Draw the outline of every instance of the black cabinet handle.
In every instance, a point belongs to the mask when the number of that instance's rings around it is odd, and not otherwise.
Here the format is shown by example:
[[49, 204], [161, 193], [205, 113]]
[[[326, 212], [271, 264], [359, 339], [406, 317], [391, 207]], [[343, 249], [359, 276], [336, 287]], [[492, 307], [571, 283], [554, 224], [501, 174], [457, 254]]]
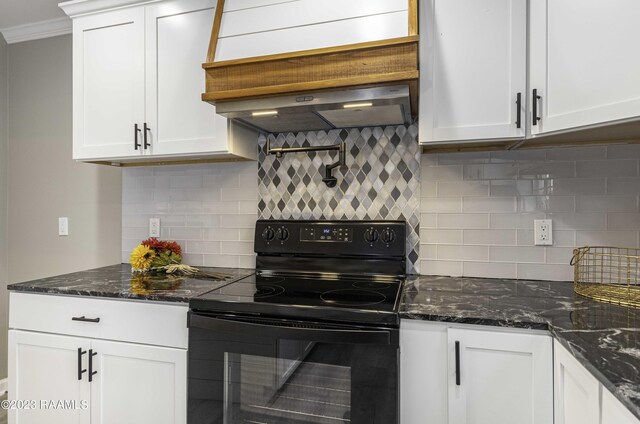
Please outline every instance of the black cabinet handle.
[[82, 350], [82, 348], [78, 348], [77, 351], [78, 359], [77, 357], [78, 365], [77, 363], [78, 371], [78, 380], [82, 380], [82, 374], [86, 372], [87, 371], [86, 369], [82, 369], [82, 356], [88, 352]]
[[518, 129], [521, 128], [521, 94], [523, 94], [519, 92], [518, 91], [516, 100], [517, 112], [516, 126]]
[[97, 374], [97, 371], [93, 371], [93, 357], [97, 355], [97, 352], [94, 352], [91, 348], [89, 351], [89, 366], [88, 381], [92, 383], [93, 377], [93, 375]]
[[456, 380], [456, 385], [460, 387], [460, 342], [456, 340], [455, 345], [455, 360]]
[[140, 144], [138, 141], [138, 133], [141, 131], [137, 124], [138, 123], [134, 124], [134, 149], [137, 150], [139, 150], [137, 149], [142, 146]]
[[148, 140], [148, 133], [150, 132], [150, 128], [148, 127], [146, 121], [143, 126], [144, 130], [143, 136], [143, 140], [144, 148], [145, 150], [149, 148], [150, 146], [150, 144]]
[[72, 317], [72, 320], [75, 321], [87, 322], [98, 323], [100, 322], [100, 318], [86, 318], [85, 316], [82, 316], [78, 317]]
[[542, 97], [537, 94], [537, 89], [533, 89], [532, 114], [533, 116], [532, 125], [537, 125], [537, 122], [541, 120], [541, 119], [538, 115], [538, 102], [541, 98]]

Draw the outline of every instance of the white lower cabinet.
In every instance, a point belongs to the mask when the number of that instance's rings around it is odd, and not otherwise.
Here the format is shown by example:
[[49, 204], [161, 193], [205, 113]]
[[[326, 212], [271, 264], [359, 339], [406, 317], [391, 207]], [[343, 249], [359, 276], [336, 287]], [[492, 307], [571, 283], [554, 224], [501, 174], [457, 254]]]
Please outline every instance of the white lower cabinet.
[[601, 416], [601, 424], [639, 424], [640, 420], [639, 420], [607, 390], [603, 386], [602, 391]]
[[[88, 405], [90, 394], [90, 387], [85, 378], [78, 380], [78, 349], [88, 344], [88, 340], [82, 338], [23, 331], [10, 330], [8, 338], [9, 350], [9, 375], [8, 400], [16, 402], [15, 408], [8, 408], [8, 422], [14, 424], [82, 424], [91, 422], [88, 408], [83, 409], [82, 404]], [[79, 408], [50, 409], [41, 405], [41, 401], [69, 401]]]
[[[186, 322], [187, 306], [32, 294], [11, 293], [10, 302], [9, 359], [8, 386], [9, 400], [16, 402], [16, 409], [9, 409], [9, 424], [184, 424], [186, 420], [186, 379], [187, 357]], [[128, 342], [101, 339], [121, 333]], [[163, 334], [157, 330], [158, 322], [167, 330]], [[134, 343], [135, 339], [156, 344]]]
[[552, 378], [552, 344], [550, 336], [533, 332], [524, 333], [478, 326], [465, 326], [417, 321], [403, 321], [401, 325], [401, 424], [550, 424], [553, 417]]
[[555, 424], [640, 424], [639, 420], [606, 389], [597, 380], [578, 360], [559, 343], [554, 341], [554, 403]]
[[563, 347], [555, 340], [554, 345], [555, 354], [554, 359], [554, 395], [555, 405], [554, 410], [555, 424], [599, 424], [599, 382]]

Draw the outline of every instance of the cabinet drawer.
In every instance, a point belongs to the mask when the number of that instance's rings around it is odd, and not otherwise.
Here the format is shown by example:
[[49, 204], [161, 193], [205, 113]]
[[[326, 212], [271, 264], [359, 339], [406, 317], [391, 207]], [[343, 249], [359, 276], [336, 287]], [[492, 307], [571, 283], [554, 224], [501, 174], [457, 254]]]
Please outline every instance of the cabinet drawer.
[[[182, 348], [187, 348], [187, 305], [172, 305], [118, 300], [21, 293], [11, 292], [10, 297], [9, 328], [94, 338]], [[99, 322], [73, 320], [74, 317], [84, 317], [89, 320], [99, 318]]]

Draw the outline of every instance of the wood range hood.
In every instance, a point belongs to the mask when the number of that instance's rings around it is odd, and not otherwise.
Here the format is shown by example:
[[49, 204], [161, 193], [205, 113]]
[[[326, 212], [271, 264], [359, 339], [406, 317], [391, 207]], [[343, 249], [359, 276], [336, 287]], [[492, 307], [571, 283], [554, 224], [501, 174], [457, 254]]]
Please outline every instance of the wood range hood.
[[209, 47], [207, 62], [203, 64], [206, 76], [206, 90], [201, 99], [216, 106], [217, 113], [267, 132], [318, 130], [376, 125], [409, 124], [417, 114], [418, 77], [418, 45], [417, 0], [365, 0], [337, 1], [297, 0], [286, 2], [275, 0], [252, 1], [250, 8], [244, 0], [218, 0]]

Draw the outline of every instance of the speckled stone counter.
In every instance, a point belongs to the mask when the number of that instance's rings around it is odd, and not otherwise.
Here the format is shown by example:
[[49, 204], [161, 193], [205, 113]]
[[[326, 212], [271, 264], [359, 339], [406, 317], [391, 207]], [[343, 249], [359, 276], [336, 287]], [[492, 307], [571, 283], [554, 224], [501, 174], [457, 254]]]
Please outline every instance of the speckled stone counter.
[[254, 273], [251, 269], [217, 268], [198, 267], [204, 272], [221, 273], [229, 275], [223, 281], [204, 277], [144, 276], [132, 274], [130, 264], [119, 264], [100, 268], [10, 285], [7, 290], [16, 291], [97, 297], [134, 299], [154, 301], [187, 302], [191, 298], [218, 288], [231, 282]]
[[408, 279], [403, 295], [400, 313], [402, 318], [484, 325], [548, 330], [561, 343], [606, 387], [640, 419], [640, 309], [621, 307], [590, 300], [574, 294], [572, 283], [489, 279], [417, 276]]

